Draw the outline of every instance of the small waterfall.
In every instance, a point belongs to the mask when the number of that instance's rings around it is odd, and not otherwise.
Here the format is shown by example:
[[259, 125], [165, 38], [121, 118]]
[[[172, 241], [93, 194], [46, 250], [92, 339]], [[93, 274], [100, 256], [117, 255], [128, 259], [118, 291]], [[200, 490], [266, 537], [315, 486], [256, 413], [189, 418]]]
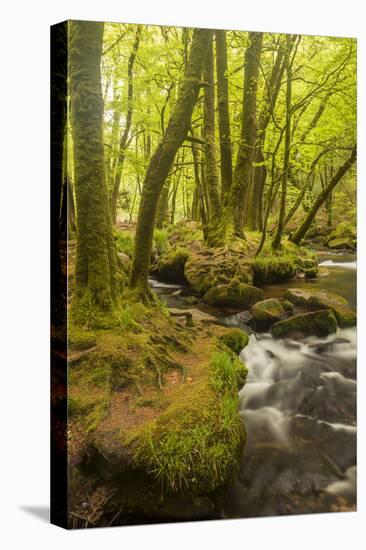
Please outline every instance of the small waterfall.
[[334, 509], [351, 509], [355, 506], [356, 466], [356, 328], [340, 330], [327, 338], [310, 337], [297, 342], [290, 339], [274, 340], [270, 334], [252, 334], [247, 346], [239, 355], [249, 369], [247, 382], [240, 392], [240, 413], [245, 422], [248, 434], [246, 448], [243, 455], [239, 479], [232, 489], [224, 510], [225, 517], [239, 517], [327, 511]]

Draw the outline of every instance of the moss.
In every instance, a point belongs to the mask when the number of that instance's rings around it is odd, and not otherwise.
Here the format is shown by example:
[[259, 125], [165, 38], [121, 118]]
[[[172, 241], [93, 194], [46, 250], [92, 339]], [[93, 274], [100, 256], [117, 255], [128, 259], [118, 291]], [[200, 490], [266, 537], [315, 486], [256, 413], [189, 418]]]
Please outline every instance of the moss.
[[328, 241], [328, 247], [335, 250], [355, 250], [356, 248], [356, 240], [353, 238], [346, 237], [342, 237], [340, 238], [335, 238], [331, 240]]
[[134, 240], [132, 234], [125, 231], [122, 231], [116, 228], [114, 230], [114, 238], [116, 246], [117, 251], [121, 253], [125, 254], [131, 258], [132, 258], [134, 249]]
[[337, 294], [324, 289], [308, 289], [295, 288], [286, 290], [285, 297], [296, 305], [303, 307], [309, 310], [324, 309], [331, 309], [335, 315], [335, 316], [340, 327], [345, 327], [354, 326], [357, 320], [356, 313], [348, 304], [347, 300]]
[[317, 277], [319, 271], [317, 267], [313, 267], [313, 268], [304, 269], [305, 278], [308, 279], [312, 279]]
[[219, 285], [215, 287], [213, 287], [204, 295], [203, 300], [211, 305], [226, 307], [250, 307], [263, 297], [263, 291], [256, 287], [243, 283], [239, 282], [235, 279], [228, 284]]
[[248, 344], [249, 338], [248, 334], [244, 331], [239, 329], [234, 328], [232, 329], [228, 329], [224, 334], [219, 337], [219, 341], [227, 347], [233, 352], [238, 355], [242, 350]]
[[167, 229], [163, 229], [155, 228], [154, 233], [154, 241], [155, 249], [159, 255], [163, 255], [168, 252], [169, 246], [168, 233]]
[[159, 278], [165, 281], [175, 283], [187, 283], [184, 273], [184, 267], [190, 255], [188, 250], [178, 245], [177, 247], [170, 249], [169, 253], [158, 259], [156, 266], [154, 268], [153, 272], [157, 274]]
[[251, 309], [250, 311], [255, 321], [256, 326], [257, 330], [265, 330], [269, 328], [273, 323], [280, 320], [284, 316], [285, 312], [284, 308], [280, 301], [276, 298], [270, 298], [256, 303]]
[[314, 312], [299, 314], [293, 316], [285, 320], [275, 323], [272, 327], [272, 333], [275, 338], [278, 338], [292, 336], [306, 336], [310, 335], [325, 336], [337, 330], [337, 321], [332, 311], [328, 310], [320, 310]]
[[145, 469], [158, 480], [162, 487], [169, 491], [193, 494], [203, 494], [215, 491], [233, 482], [238, 473], [241, 451], [245, 438], [245, 431], [238, 412], [238, 402], [237, 387], [239, 370], [243, 373], [246, 369], [233, 355], [222, 352], [213, 355], [211, 362], [212, 374], [211, 383], [202, 384], [190, 393], [189, 398], [174, 403], [154, 421], [132, 436], [130, 441], [134, 444], [136, 465]]
[[300, 247], [289, 241], [283, 240], [281, 249], [274, 251], [268, 244], [264, 247], [260, 255], [257, 256], [253, 264], [253, 280], [255, 284], [268, 284], [288, 281], [292, 279], [297, 273], [302, 271], [316, 268], [316, 260], [313, 252], [304, 247]]
[[85, 350], [94, 347], [96, 344], [96, 337], [94, 332], [89, 330], [83, 330], [82, 328], [72, 325], [71, 325], [68, 332], [68, 345], [72, 350], [79, 351]]

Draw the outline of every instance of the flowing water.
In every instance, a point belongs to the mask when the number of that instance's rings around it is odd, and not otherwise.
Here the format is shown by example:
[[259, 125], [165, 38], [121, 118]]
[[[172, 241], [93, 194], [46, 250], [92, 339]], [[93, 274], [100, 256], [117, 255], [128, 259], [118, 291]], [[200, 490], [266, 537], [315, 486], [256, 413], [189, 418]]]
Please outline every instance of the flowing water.
[[[356, 328], [339, 330], [326, 338], [310, 337], [299, 340], [284, 339], [276, 340], [268, 333], [251, 333], [249, 345], [239, 354], [249, 370], [246, 386], [240, 391], [240, 414], [244, 419], [247, 431], [247, 443], [242, 457], [239, 478], [229, 492], [222, 514], [225, 518], [352, 510], [356, 508]], [[345, 297], [354, 306], [356, 302], [356, 264], [354, 256], [321, 254], [318, 263], [329, 270], [328, 276], [309, 281], [302, 280], [264, 288], [266, 297], [282, 295], [284, 289], [293, 286], [310, 286], [314, 288], [327, 288]], [[182, 304], [176, 290], [167, 286], [159, 291], [170, 306], [178, 307]], [[234, 313], [226, 318], [227, 324], [240, 325], [242, 319], [245, 325], [245, 314], [241, 317]]]

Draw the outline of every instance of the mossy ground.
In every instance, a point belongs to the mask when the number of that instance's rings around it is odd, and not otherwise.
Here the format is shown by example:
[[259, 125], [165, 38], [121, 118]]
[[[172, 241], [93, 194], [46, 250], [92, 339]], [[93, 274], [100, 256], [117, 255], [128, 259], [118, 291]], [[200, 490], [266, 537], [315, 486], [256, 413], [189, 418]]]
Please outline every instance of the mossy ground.
[[[144, 483], [148, 483], [152, 497], [145, 505], [147, 515], [152, 504], [174, 493], [180, 495], [207, 495], [222, 490], [234, 479], [238, 472], [241, 450], [245, 440], [245, 430], [238, 413], [238, 388], [245, 384], [246, 368], [223, 342], [229, 329], [223, 327], [202, 325], [187, 328], [184, 318], [171, 318], [164, 307], [147, 308], [139, 304], [127, 304], [123, 308], [119, 322], [106, 329], [85, 330], [71, 325], [69, 343], [70, 351], [69, 384], [69, 463], [82, 472], [84, 463], [93, 464], [92, 455], [102, 456], [108, 466], [104, 469], [117, 480], [125, 468], [143, 473]], [[93, 491], [105, 486], [106, 480], [93, 484]], [[71, 506], [80, 511], [81, 504], [76, 498]], [[91, 477], [101, 475], [95, 471]]]

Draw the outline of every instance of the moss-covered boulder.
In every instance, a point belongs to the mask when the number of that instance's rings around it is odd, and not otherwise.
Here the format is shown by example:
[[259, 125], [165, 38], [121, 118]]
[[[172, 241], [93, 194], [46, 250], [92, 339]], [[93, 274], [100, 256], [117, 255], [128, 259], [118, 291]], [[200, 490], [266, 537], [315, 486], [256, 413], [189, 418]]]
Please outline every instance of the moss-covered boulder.
[[253, 265], [253, 279], [256, 284], [267, 284], [290, 281], [296, 274], [297, 268], [295, 258], [288, 256], [272, 256], [264, 257], [258, 256]]
[[284, 318], [286, 312], [282, 304], [279, 299], [275, 298], [272, 298], [264, 300], [258, 302], [252, 307], [250, 311], [255, 321], [256, 329], [262, 331], [266, 330], [274, 323]]
[[248, 344], [249, 338], [248, 334], [244, 331], [240, 329], [236, 328], [232, 328], [227, 330], [224, 334], [219, 337], [219, 341], [236, 354], [239, 355], [242, 350]]
[[243, 283], [251, 284], [253, 278], [252, 267], [252, 262], [247, 253], [241, 250], [231, 249], [226, 247], [210, 249], [202, 247], [200, 250], [195, 251], [185, 265], [185, 276], [187, 280], [196, 292], [203, 294], [213, 287], [222, 284], [227, 284], [234, 278]]
[[218, 285], [209, 289], [202, 299], [208, 304], [222, 307], [249, 308], [263, 298], [263, 291], [256, 287], [234, 280], [231, 283]]
[[349, 250], [354, 251], [356, 248], [356, 240], [353, 238], [345, 237], [341, 237], [339, 238], [335, 238], [329, 241], [327, 245], [330, 249], [335, 250]]
[[331, 309], [334, 313], [340, 327], [348, 327], [356, 325], [357, 319], [356, 312], [349, 306], [347, 300], [337, 294], [324, 289], [311, 289], [294, 288], [286, 290], [285, 297], [294, 304], [308, 310], [327, 309]]
[[153, 273], [160, 279], [167, 282], [184, 284], [187, 283], [184, 273], [185, 265], [190, 255], [187, 249], [180, 246], [173, 248], [171, 248], [168, 253], [158, 258], [158, 259], [153, 269]]
[[272, 326], [272, 333], [275, 338], [288, 337], [303, 337], [313, 335], [322, 336], [326, 336], [331, 333], [336, 332], [337, 328], [337, 321], [332, 311], [327, 309], [306, 313], [302, 313], [292, 316], [285, 320], [279, 321]]
[[337, 250], [341, 249], [348, 250], [356, 250], [356, 227], [348, 222], [343, 222], [338, 224], [336, 228], [329, 236], [326, 243], [329, 248]]

